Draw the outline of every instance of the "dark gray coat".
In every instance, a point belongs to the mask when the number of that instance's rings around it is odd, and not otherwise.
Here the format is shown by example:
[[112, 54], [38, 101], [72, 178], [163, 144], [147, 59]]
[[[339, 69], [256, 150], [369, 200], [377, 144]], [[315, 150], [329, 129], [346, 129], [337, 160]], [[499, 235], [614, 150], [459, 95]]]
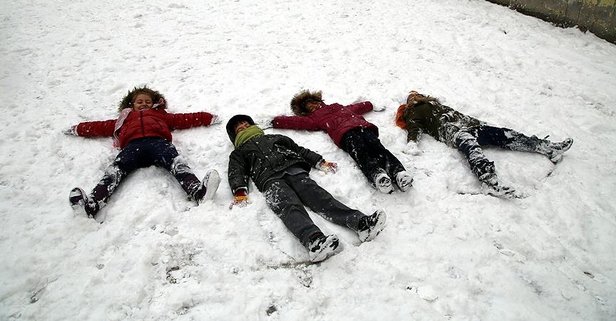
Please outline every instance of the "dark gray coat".
[[261, 192], [269, 178], [293, 166], [299, 167], [308, 171], [322, 160], [322, 156], [310, 150], [297, 145], [293, 140], [286, 136], [275, 134], [269, 134], [252, 138], [235, 149], [229, 156], [228, 177], [230, 187], [233, 192], [242, 187], [248, 187], [248, 178], [251, 178]]

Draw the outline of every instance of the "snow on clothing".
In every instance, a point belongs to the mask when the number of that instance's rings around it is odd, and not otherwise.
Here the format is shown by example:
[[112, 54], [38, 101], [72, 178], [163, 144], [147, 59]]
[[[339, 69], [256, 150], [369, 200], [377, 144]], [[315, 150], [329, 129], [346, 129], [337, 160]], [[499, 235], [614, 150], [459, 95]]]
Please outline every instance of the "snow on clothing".
[[233, 192], [244, 189], [248, 186], [248, 179], [251, 178], [257, 187], [265, 195], [267, 204], [304, 246], [307, 246], [312, 236], [321, 232], [308, 215], [304, 205], [336, 224], [344, 226], [357, 231], [360, 221], [365, 215], [359, 211], [349, 208], [337, 200], [308, 176], [310, 169], [320, 163], [322, 159], [321, 155], [298, 145], [291, 139], [282, 135], [254, 135], [236, 148], [229, 156], [228, 178], [230, 187]]
[[310, 150], [297, 145], [293, 140], [286, 136], [280, 135], [271, 135], [267, 134], [253, 137], [242, 144], [236, 147], [229, 157], [229, 184], [233, 192], [240, 188], [246, 188], [248, 185], [248, 178], [252, 179], [259, 191], [263, 192], [267, 182], [271, 177], [283, 172], [290, 167], [298, 167], [306, 171], [310, 171], [311, 167], [315, 167], [322, 159], [320, 155]]
[[74, 127], [74, 132], [79, 136], [87, 137], [114, 136], [121, 150], [111, 165], [106, 169], [105, 173], [88, 198], [89, 204], [86, 204], [86, 212], [93, 216], [104, 206], [122, 180], [129, 174], [136, 169], [154, 165], [165, 169], [171, 172], [191, 199], [195, 197], [201, 183], [184, 160], [179, 155], [172, 142], [171, 130], [210, 125], [213, 119], [213, 115], [206, 112], [179, 114], [168, 113], [162, 109], [150, 109], [137, 111], [127, 108], [121, 111], [120, 117], [116, 120], [82, 122]]
[[89, 137], [108, 137], [113, 136], [117, 141], [116, 145], [121, 149], [125, 147], [131, 140], [146, 137], [160, 137], [165, 139], [171, 143], [172, 137], [171, 131], [177, 129], [185, 129], [193, 127], [210, 125], [213, 119], [213, 115], [207, 112], [187, 113], [179, 113], [175, 114], [166, 112], [164, 109], [151, 109], [136, 111], [127, 108], [122, 111], [119, 118], [114, 120], [83, 122], [79, 124], [74, 128], [78, 136]]
[[186, 163], [179, 155], [173, 144], [163, 138], [155, 137], [146, 137], [133, 140], [118, 154], [113, 162], [106, 170], [104, 175], [91, 193], [91, 199], [94, 204], [89, 205], [95, 207], [96, 211], [100, 210], [107, 202], [122, 180], [130, 173], [139, 168], [143, 168], [151, 166], [155, 166], [163, 168], [169, 171], [177, 180], [187, 195], [192, 196], [200, 186], [201, 182], [192, 172], [190, 168]]
[[530, 137], [508, 128], [490, 126], [479, 120], [461, 113], [447, 106], [443, 105], [436, 99], [413, 93], [409, 97], [406, 104], [400, 106], [396, 114], [396, 124], [408, 131], [408, 141], [417, 141], [424, 132], [438, 140], [461, 151], [466, 157], [473, 172], [481, 181], [494, 185], [497, 181], [493, 162], [489, 161], [484, 154], [481, 146], [494, 146], [515, 151], [536, 152], [547, 156], [554, 162], [559, 161], [558, 157], [571, 146], [572, 140], [568, 139], [560, 143], [554, 143], [534, 136]]
[[385, 169], [390, 177], [394, 177], [397, 173], [405, 170], [400, 161], [382, 145], [378, 137], [378, 128], [373, 124], [365, 120], [362, 115], [374, 109], [372, 103], [367, 101], [345, 106], [334, 104], [328, 105], [321, 103], [319, 108], [304, 116], [278, 116], [273, 119], [272, 124], [274, 128], [285, 129], [299, 129], [315, 131], [320, 130], [326, 131], [336, 145], [345, 151], [353, 158], [369, 181], [374, 185], [374, 179], [376, 174]]

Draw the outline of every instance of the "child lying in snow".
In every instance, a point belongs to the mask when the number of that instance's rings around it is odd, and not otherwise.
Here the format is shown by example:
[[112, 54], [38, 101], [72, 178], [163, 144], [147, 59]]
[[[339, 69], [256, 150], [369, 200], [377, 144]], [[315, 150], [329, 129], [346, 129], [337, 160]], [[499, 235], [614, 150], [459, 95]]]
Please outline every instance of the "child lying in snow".
[[267, 204], [280, 218], [287, 227], [309, 251], [309, 257], [312, 262], [322, 261], [342, 250], [336, 235], [325, 236], [313, 222], [304, 208], [304, 204], [333, 223], [347, 227], [357, 232], [362, 242], [372, 241], [384, 227], [386, 219], [384, 211], [380, 210], [369, 216], [348, 207], [338, 201], [309, 177], [310, 168], [315, 167], [326, 172], [335, 172], [336, 164], [325, 161], [319, 154], [297, 145], [292, 139], [282, 135], [265, 135], [248, 115], [236, 115], [227, 122], [226, 130], [236, 149], [229, 155], [228, 180], [234, 196], [234, 205], [246, 206], [248, 194], [248, 178], [250, 177], [261, 192], [265, 195]]
[[323, 102], [321, 91], [313, 92], [306, 90], [295, 95], [291, 101], [291, 109], [296, 116], [277, 116], [272, 121], [273, 128], [288, 129], [319, 130], [326, 131], [334, 143], [350, 155], [355, 161], [370, 183], [380, 191], [387, 194], [392, 193], [394, 189], [392, 179], [401, 191], [407, 191], [411, 186], [413, 179], [398, 159], [382, 145], [378, 137], [378, 128], [373, 124], [365, 120], [362, 115], [374, 109], [370, 101], [360, 102], [346, 106], [335, 103], [328, 105]]
[[[473, 173], [477, 176], [482, 183], [485, 192], [492, 195], [508, 197], [515, 197], [516, 193], [512, 188], [500, 185], [495, 170], [494, 163], [488, 160], [484, 155], [481, 146], [494, 146], [516, 151], [534, 152], [545, 155], [555, 164], [562, 159], [562, 154], [571, 147], [573, 140], [568, 138], [561, 142], [556, 143], [533, 136], [529, 137], [507, 128], [489, 126], [484, 122], [461, 113], [447, 106], [441, 104], [438, 99], [429, 96], [425, 96], [415, 91], [411, 91], [406, 104], [400, 106], [396, 115], [396, 125], [408, 131], [408, 141], [417, 142], [422, 131], [438, 140], [461, 151], [466, 157]], [[416, 149], [416, 145], [413, 143], [411, 148]]]
[[106, 205], [108, 200], [123, 179], [136, 169], [154, 165], [168, 170], [177, 179], [181, 186], [191, 199], [197, 202], [212, 198], [218, 187], [220, 180], [218, 173], [214, 170], [208, 171], [202, 182], [195, 176], [190, 168], [180, 156], [172, 142], [171, 130], [210, 125], [219, 123], [216, 116], [206, 112], [175, 114], [166, 112], [166, 102], [164, 96], [158, 92], [145, 86], [140, 88], [135, 88], [126, 95], [121, 102], [119, 108], [120, 116], [116, 119], [101, 121], [82, 122], [68, 129], [64, 134], [87, 137], [113, 136], [115, 146], [121, 150], [111, 165], [107, 168], [103, 177], [93, 190], [91, 194], [87, 196], [81, 188], [74, 188], [69, 195], [70, 204], [75, 211], [81, 212], [92, 218]]

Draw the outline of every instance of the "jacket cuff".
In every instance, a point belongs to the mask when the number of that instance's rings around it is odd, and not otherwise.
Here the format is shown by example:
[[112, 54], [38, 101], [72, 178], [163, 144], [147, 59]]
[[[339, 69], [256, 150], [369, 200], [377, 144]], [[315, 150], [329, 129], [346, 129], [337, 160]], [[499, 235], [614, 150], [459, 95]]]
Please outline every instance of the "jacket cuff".
[[247, 196], [248, 194], [248, 189], [245, 187], [238, 187], [240, 188], [236, 188], [233, 192], [233, 195], [236, 196]]

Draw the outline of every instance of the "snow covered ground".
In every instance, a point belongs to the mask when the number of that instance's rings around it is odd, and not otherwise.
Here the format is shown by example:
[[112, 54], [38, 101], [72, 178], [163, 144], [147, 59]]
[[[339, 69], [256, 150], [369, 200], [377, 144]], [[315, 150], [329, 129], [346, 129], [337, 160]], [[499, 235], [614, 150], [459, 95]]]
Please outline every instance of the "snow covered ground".
[[[616, 46], [577, 29], [563, 29], [480, 0], [302, 1], [296, 0], [236, 1], [153, 1], [31, 0], [0, 3], [0, 212], [0, 320], [616, 320]], [[368, 213], [383, 207], [388, 214], [388, 226], [375, 241], [360, 245], [353, 233], [314, 216], [319, 226], [342, 237], [346, 250], [319, 265], [301, 266], [308, 254], [267, 207], [256, 190], [248, 207], [228, 209], [232, 197], [225, 179], [213, 201], [194, 207], [171, 176], [158, 168], [141, 169], [126, 180], [102, 212], [104, 224], [73, 215], [66, 197], [75, 185], [91, 190], [115, 155], [111, 140], [63, 136], [62, 130], [80, 121], [116, 118], [117, 103], [131, 87], [146, 84], [166, 94], [172, 112], [210, 111], [226, 119], [239, 112], [261, 119], [289, 113], [288, 101], [301, 89], [323, 89], [325, 101], [347, 104], [364, 98], [388, 110], [365, 117], [380, 127], [381, 140], [416, 176], [412, 191], [385, 196], [371, 189], [349, 156], [335, 147], [324, 133], [274, 130], [340, 164], [338, 174], [311, 173], [318, 182], [345, 203]], [[405, 132], [393, 125], [394, 111], [412, 88], [440, 98], [444, 103], [490, 123], [557, 140], [572, 136], [576, 142], [556, 168], [541, 155], [487, 150], [503, 181], [528, 194], [527, 198], [510, 201], [476, 194], [480, 188], [460, 153], [426, 136], [420, 141], [421, 155], [406, 154]], [[233, 148], [222, 125], [174, 132], [174, 143], [200, 176], [213, 167], [226, 176], [227, 156]]]

